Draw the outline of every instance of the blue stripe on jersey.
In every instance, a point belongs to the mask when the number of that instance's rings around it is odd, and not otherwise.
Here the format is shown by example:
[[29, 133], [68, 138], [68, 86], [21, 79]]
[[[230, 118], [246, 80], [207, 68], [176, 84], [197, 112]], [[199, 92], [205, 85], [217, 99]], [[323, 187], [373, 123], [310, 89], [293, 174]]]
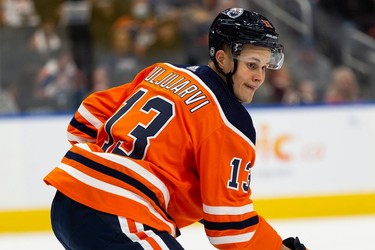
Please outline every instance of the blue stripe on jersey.
[[194, 67], [193, 73], [197, 75], [211, 90], [214, 94], [218, 100], [221, 107], [228, 121], [250, 139], [255, 146], [256, 135], [251, 116], [246, 109], [236, 98], [226, 85], [226, 84], [221, 77], [210, 68], [205, 65], [204, 66]]
[[209, 230], [229, 230], [233, 229], [238, 230], [253, 226], [259, 223], [259, 219], [258, 216], [254, 216], [250, 218], [242, 221], [234, 222], [216, 222], [204, 221], [204, 227]]
[[97, 134], [97, 131], [89, 128], [86, 125], [79, 122], [73, 117], [71, 121], [70, 120], [70, 125], [77, 129], [93, 138], [96, 138]]
[[[124, 182], [125, 183], [130, 185], [134, 187], [151, 199], [164, 213], [170, 220], [174, 221], [172, 217], [164, 210], [159, 201], [155, 193], [149, 189], [149, 188], [139, 181], [130, 176], [101, 164], [74, 152], [68, 151], [65, 156], [66, 158], [77, 162], [85, 166], [104, 174], [115, 178]], [[178, 236], [179, 234], [178, 228], [176, 232]]]

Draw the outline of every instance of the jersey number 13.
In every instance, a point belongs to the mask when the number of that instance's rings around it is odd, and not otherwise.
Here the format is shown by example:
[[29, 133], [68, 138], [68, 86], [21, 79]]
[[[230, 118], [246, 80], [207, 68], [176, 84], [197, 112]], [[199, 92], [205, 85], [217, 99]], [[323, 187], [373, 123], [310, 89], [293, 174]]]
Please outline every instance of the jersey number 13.
[[[162, 96], [154, 96], [146, 97], [147, 89], [140, 89], [125, 101], [123, 106], [105, 123], [104, 128], [108, 136], [108, 138], [102, 147], [105, 152], [111, 151], [116, 154], [128, 156], [134, 159], [142, 159], [144, 158], [152, 138], [154, 138], [162, 131], [175, 115], [175, 108], [174, 103]], [[113, 137], [113, 126], [122, 119], [126, 119], [126, 114], [133, 111], [141, 112], [147, 115], [152, 115], [152, 119], [146, 124], [144, 124], [140, 121], [132, 128], [128, 131], [122, 131], [121, 133], [127, 134], [133, 141], [133, 146], [129, 151], [120, 146], [124, 143], [120, 140], [116, 141]], [[135, 110], [135, 103], [144, 103], [139, 110]], [[134, 117], [131, 122], [134, 123]], [[153, 110], [153, 114], [149, 112]]]

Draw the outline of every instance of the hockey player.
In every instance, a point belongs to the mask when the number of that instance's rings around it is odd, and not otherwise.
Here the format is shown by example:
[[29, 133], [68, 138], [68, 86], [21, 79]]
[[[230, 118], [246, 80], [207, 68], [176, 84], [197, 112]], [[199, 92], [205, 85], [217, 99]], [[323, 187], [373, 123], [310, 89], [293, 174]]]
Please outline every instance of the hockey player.
[[[68, 126], [68, 139], [73, 144], [58, 166], [45, 177], [44, 181], [58, 190], [52, 204], [51, 213], [52, 227], [57, 238], [66, 249], [183, 249], [176, 239], [180, 229], [198, 221], [203, 221], [206, 234], [210, 242], [218, 249], [264, 249], [271, 250], [288, 249], [276, 231], [254, 210], [250, 186], [251, 170], [255, 163], [256, 153], [254, 147], [256, 136], [251, 117], [242, 104], [251, 102], [254, 94], [264, 81], [266, 69], [279, 69], [283, 63], [283, 46], [278, 43], [278, 35], [270, 21], [262, 15], [239, 8], [230, 8], [218, 14], [209, 31], [209, 64], [201, 66], [181, 66], [164, 63], [158, 63], [143, 70], [130, 83], [92, 94], [83, 101]], [[291, 238], [284, 242], [292, 249], [304, 249], [297, 239]]]

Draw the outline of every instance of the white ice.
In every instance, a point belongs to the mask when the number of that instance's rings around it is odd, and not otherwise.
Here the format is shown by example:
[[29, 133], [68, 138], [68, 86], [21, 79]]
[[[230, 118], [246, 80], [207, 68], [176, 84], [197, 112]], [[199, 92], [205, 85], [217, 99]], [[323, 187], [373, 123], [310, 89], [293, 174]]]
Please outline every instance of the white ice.
[[[357, 216], [345, 217], [323, 218], [283, 220], [273, 220], [269, 221], [278, 232], [284, 238], [291, 236], [299, 236], [300, 240], [311, 250], [368, 250], [375, 249], [375, 215], [371, 216]], [[44, 233], [1, 234], [0, 235], [0, 249], [3, 250], [62, 250], [62, 247], [51, 232]], [[200, 224], [196, 224], [181, 230], [182, 234], [178, 239], [181, 244], [188, 250], [206, 250], [215, 249], [209, 243]]]

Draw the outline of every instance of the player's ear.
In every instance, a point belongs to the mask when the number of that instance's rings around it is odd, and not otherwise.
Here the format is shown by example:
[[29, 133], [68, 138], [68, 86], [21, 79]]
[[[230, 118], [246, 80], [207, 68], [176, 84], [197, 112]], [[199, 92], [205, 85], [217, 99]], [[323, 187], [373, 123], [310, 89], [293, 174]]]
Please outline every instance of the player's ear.
[[225, 60], [226, 55], [224, 50], [218, 50], [216, 53], [215, 57], [220, 67], [220, 68], [224, 69], [225, 67]]

